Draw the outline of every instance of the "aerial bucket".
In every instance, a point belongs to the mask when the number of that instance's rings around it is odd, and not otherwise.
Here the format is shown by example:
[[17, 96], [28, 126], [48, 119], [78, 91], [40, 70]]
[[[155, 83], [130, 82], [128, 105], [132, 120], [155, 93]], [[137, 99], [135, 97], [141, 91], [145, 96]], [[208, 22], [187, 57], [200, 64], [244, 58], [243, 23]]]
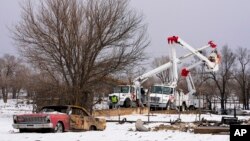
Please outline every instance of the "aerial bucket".
[[209, 66], [206, 62], [205, 67], [205, 71], [208, 72], [214, 72], [219, 70], [219, 65], [221, 61], [221, 57], [218, 53], [217, 50], [213, 50], [208, 57], [209, 62], [210, 60], [209, 64], [210, 62]]

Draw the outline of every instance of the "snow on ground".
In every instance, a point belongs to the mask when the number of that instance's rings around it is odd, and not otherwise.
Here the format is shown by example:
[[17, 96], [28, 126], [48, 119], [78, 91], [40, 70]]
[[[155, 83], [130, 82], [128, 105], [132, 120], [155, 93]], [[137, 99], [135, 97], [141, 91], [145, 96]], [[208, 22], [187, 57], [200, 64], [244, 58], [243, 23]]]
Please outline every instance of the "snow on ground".
[[[54, 133], [19, 133], [18, 130], [12, 128], [12, 114], [31, 113], [32, 105], [21, 104], [17, 105], [15, 100], [9, 100], [8, 104], [3, 104], [2, 99], [0, 101], [0, 140], [3, 141], [53, 141], [57, 140], [64, 141], [80, 141], [84, 140], [91, 141], [169, 141], [184, 141], [207, 141], [216, 140], [225, 141], [229, 141], [229, 135], [222, 135], [200, 134], [196, 134], [187, 132], [173, 131], [169, 130], [165, 131], [135, 132], [135, 123], [127, 123], [121, 124], [113, 123], [107, 123], [107, 128], [103, 131], [98, 131], [76, 132]], [[150, 116], [150, 121], [168, 121], [177, 119], [178, 115], [155, 114]], [[120, 116], [121, 119], [125, 118], [128, 120], [136, 120], [140, 118], [144, 121], [147, 121], [148, 117], [145, 115], [130, 115], [128, 116]], [[198, 115], [192, 114], [188, 115], [181, 115], [182, 121], [193, 121], [198, 120]], [[200, 116], [210, 120], [220, 120], [222, 116], [216, 115], [205, 114]], [[144, 126], [150, 127], [154, 127], [163, 123], [153, 123]], [[106, 117], [106, 119], [112, 119], [117, 120], [119, 117]], [[240, 119], [245, 119], [250, 117], [240, 117]]]
[[14, 114], [29, 113], [33, 112], [32, 111], [32, 107], [34, 107], [30, 104], [27, 104], [27, 100], [8, 100], [8, 102], [7, 103], [3, 103], [3, 101], [4, 100], [0, 99], [0, 118], [12, 118], [13, 113]]

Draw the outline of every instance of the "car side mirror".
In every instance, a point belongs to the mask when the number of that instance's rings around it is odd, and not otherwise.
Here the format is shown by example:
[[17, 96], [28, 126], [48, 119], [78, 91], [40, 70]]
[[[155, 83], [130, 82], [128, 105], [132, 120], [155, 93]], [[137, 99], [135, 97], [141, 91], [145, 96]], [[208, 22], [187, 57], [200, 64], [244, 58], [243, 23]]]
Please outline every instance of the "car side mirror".
[[68, 113], [68, 115], [71, 115], [72, 114], [72, 110], [69, 110]]

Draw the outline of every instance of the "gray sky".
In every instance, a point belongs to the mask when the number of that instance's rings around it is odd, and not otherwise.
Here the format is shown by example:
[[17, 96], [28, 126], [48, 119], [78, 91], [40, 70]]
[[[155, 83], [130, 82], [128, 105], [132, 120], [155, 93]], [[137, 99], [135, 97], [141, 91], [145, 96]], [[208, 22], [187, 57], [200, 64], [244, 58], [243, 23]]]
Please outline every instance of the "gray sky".
[[[131, 6], [133, 7], [138, 11], [143, 13], [145, 17], [145, 21], [148, 25], [148, 32], [151, 42], [150, 46], [145, 51], [152, 57], [159, 57], [164, 55], [168, 55], [168, 46], [166, 40], [167, 36], [177, 35], [179, 36], [188, 43], [198, 48], [206, 44], [209, 40], [213, 40], [220, 47], [226, 44], [235, 49], [240, 46], [250, 48], [250, 0], [131, 0]], [[6, 53], [17, 55], [16, 49], [13, 44], [8, 30], [6, 27], [13, 25], [19, 20], [20, 12], [19, 2], [23, 2], [23, 0], [0, 0], [0, 7], [0, 56]]]
[[168, 48], [166, 41], [166, 37], [173, 35], [177, 35], [187, 42], [195, 47], [200, 47], [206, 44], [209, 40], [213, 40], [220, 47], [226, 44], [233, 48], [236, 48], [240, 46], [250, 48], [250, 0], [146, 0], [131, 0], [131, 5], [143, 12], [145, 16], [148, 27], [149, 34], [152, 42], [150, 47], [147, 50], [151, 52], [153, 56], [159, 56], [163, 55], [167, 52]]
[[18, 2], [22, 0], [1, 0], [0, 3], [0, 56], [2, 56], [7, 53], [9, 54], [16, 55], [17, 53], [16, 48], [14, 47], [12, 39], [10, 39], [9, 27], [18, 21], [20, 13], [20, 8]]

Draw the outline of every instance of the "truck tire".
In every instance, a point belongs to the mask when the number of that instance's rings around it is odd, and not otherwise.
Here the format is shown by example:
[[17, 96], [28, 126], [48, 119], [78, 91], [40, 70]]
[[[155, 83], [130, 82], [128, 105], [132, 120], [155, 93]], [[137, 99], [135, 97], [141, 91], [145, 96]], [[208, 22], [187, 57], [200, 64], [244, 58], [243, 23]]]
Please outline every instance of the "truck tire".
[[128, 97], [124, 102], [124, 105], [122, 105], [126, 108], [132, 107], [131, 106], [131, 101]]
[[192, 105], [190, 105], [188, 109], [191, 110], [195, 110], [196, 108]]
[[187, 109], [187, 107], [185, 103], [183, 103], [181, 107], [181, 111], [186, 111]]
[[113, 107], [110, 103], [109, 105], [109, 109], [112, 109]]

